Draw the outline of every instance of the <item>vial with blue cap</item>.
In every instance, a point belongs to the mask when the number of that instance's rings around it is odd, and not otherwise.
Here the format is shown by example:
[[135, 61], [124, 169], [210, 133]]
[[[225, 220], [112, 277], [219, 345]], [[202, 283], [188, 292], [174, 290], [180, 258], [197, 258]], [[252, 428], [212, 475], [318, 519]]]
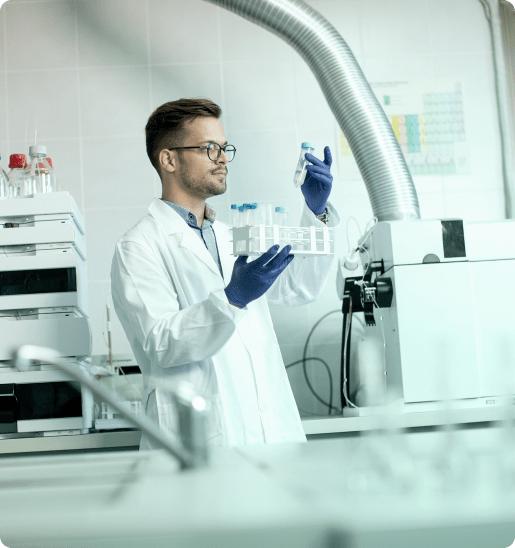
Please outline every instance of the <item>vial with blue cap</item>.
[[309, 142], [303, 142], [301, 146], [301, 150], [297, 166], [295, 171], [294, 180], [294, 187], [299, 188], [304, 182], [306, 174], [306, 167], [307, 161], [305, 157], [305, 153], [313, 153], [314, 149], [314, 144]]

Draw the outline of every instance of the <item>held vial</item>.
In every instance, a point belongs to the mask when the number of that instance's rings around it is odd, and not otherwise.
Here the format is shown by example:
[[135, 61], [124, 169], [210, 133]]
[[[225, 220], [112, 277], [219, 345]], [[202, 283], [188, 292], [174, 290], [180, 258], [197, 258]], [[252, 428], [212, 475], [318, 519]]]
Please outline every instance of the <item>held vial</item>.
[[314, 149], [314, 144], [307, 142], [302, 142], [301, 150], [294, 177], [294, 187], [299, 188], [304, 182], [306, 174], [306, 167], [307, 161], [305, 158], [305, 153], [313, 153]]

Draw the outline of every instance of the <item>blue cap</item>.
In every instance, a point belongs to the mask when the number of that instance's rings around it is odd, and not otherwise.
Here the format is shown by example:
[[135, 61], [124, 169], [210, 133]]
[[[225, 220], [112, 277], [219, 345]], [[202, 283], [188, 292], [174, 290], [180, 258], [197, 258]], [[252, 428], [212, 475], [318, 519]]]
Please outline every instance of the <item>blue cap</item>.
[[250, 205], [250, 209], [256, 209], [258, 208], [258, 204], [256, 203], [251, 203]]
[[289, 208], [287, 207], [276, 207], [275, 210], [275, 212], [288, 212], [289, 210]]
[[238, 209], [238, 205], [236, 204], [232, 204], [231, 207], [231, 209]]
[[315, 148], [313, 143], [309, 142], [303, 142], [301, 146], [303, 148], [310, 148], [314, 149]]
[[245, 209], [243, 205], [242, 206], [238, 206], [238, 210], [241, 212], [243, 212], [244, 208]]

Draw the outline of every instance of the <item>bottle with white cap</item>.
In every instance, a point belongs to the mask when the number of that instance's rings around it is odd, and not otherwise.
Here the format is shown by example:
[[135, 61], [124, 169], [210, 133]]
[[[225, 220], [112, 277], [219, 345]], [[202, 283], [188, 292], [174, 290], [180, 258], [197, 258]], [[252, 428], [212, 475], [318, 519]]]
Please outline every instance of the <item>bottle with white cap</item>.
[[314, 149], [314, 144], [307, 142], [302, 142], [300, 154], [294, 177], [294, 187], [299, 188], [304, 182], [306, 174], [306, 165], [308, 161], [306, 160], [305, 155], [307, 153], [313, 153]]
[[[9, 184], [7, 175], [1, 166], [0, 167], [0, 199], [5, 199], [9, 198]], [[0, 158], [1, 160], [1, 156], [0, 154]]]
[[34, 145], [29, 147], [30, 163], [25, 169], [23, 173], [22, 192], [24, 196], [33, 196], [33, 194], [54, 192], [58, 191], [56, 177], [53, 169], [46, 156], [46, 146], [40, 145]]

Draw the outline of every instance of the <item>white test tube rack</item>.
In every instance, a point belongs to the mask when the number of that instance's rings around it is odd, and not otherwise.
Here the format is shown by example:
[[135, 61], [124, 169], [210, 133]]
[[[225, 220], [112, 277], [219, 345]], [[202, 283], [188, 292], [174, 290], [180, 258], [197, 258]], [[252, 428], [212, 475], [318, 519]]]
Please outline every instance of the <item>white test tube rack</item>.
[[259, 225], [248, 225], [243, 227], [233, 228], [233, 255], [238, 256], [242, 255], [253, 256], [261, 255], [274, 245], [278, 245], [282, 248], [289, 244], [292, 248], [291, 253], [298, 256], [325, 255], [333, 254], [331, 247], [332, 240], [331, 235], [333, 229], [326, 226], [320, 227], [287, 227], [276, 225], [269, 226], [261, 224]]

